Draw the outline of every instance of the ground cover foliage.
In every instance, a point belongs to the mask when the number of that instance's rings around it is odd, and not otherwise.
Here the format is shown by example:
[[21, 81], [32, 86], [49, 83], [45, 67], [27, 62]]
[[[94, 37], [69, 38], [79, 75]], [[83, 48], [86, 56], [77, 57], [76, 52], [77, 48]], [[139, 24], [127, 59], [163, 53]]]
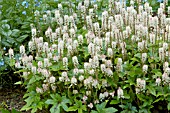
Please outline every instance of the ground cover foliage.
[[[2, 75], [7, 75], [6, 70], [14, 72], [21, 80], [15, 83], [15, 85], [21, 85], [25, 87], [26, 91], [24, 97], [26, 104], [22, 107], [21, 111], [30, 111], [34, 113], [38, 111], [47, 110], [52, 113], [78, 112], [79, 113], [112, 113], [116, 112], [127, 113], [133, 113], [168, 112], [170, 109], [170, 70], [169, 66], [170, 54], [170, 8], [168, 5], [168, 0], [162, 2], [133, 0], [129, 1], [100, 0], [96, 1], [82, 0], [62, 1], [39, 1], [35, 1], [15, 2], [14, 4], [21, 3], [16, 6], [24, 9], [14, 12], [12, 10], [10, 15], [2, 16], [1, 29], [1, 52], [0, 56], [2, 59], [0, 66]], [[1, 14], [6, 14], [6, 10], [2, 10]], [[2, 5], [1, 9], [8, 6]], [[12, 19], [7, 19], [12, 15]], [[18, 13], [20, 16], [16, 16]]]

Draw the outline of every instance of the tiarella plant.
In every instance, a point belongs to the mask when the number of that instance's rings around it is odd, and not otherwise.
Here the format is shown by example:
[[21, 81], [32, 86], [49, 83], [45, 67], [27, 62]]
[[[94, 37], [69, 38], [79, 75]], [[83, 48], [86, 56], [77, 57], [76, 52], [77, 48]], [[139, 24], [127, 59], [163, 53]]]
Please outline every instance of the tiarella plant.
[[[25, 80], [17, 83], [23, 83], [26, 87], [27, 91], [24, 97], [27, 104], [20, 110], [29, 110], [33, 113], [39, 110], [46, 109], [53, 113], [65, 112], [92, 113], [109, 113], [120, 112], [124, 113], [128, 112], [132, 113], [141, 112], [149, 113], [164, 110], [170, 110], [169, 88], [170, 80], [169, 76], [170, 72], [169, 64], [170, 58], [170, 50], [169, 46], [170, 36], [170, 8], [167, 0], [160, 3], [158, 9], [155, 9], [149, 5], [150, 1], [130, 0], [127, 4], [125, 0], [105, 0], [89, 1], [91, 0], [78, 1], [72, 0], [74, 1], [50, 1], [46, 2], [45, 9], [49, 9], [44, 12], [36, 10], [33, 18], [34, 22], [30, 25], [31, 31], [31, 39], [28, 43], [28, 45], [21, 45], [19, 48], [18, 59], [14, 58], [16, 54], [11, 47], [8, 52], [11, 67], [14, 66], [19, 70], [14, 73], [20, 73]], [[27, 2], [22, 5], [27, 7]], [[11, 28], [5, 24], [5, 25], [9, 29]], [[155, 10], [158, 15], [155, 15]]]

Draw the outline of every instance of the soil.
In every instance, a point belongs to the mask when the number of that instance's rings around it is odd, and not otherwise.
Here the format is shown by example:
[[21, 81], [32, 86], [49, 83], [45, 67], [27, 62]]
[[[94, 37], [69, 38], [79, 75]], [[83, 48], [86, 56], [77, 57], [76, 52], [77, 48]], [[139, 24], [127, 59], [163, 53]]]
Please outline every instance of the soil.
[[[24, 94], [25, 94], [25, 90], [19, 87], [15, 87], [11, 88], [12, 87], [8, 88], [4, 88], [0, 87], [0, 109], [6, 109], [10, 111], [13, 109], [18, 110], [16, 111], [20, 111], [21, 108], [26, 104], [23, 98]], [[40, 111], [40, 110], [35, 113], [50, 113], [46, 110], [44, 110]], [[29, 111], [23, 111], [20, 113], [31, 113], [30, 109]], [[1, 113], [1, 110], [0, 112]]]
[[[1, 88], [0, 91], [0, 108], [4, 108], [10, 110], [15, 109], [19, 111], [25, 104], [25, 103], [22, 97], [23, 97], [25, 91], [22, 90], [18, 88]], [[30, 113], [25, 111], [24, 111], [24, 113]]]

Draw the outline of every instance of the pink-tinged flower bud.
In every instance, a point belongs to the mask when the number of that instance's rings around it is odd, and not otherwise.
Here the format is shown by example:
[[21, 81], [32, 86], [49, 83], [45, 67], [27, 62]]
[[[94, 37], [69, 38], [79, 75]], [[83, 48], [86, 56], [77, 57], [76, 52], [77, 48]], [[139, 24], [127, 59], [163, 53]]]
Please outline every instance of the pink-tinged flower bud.
[[[107, 60], [106, 63], [106, 67], [110, 68], [113, 67], [112, 62], [111, 60]], [[107, 71], [107, 70], [106, 69], [106, 71]]]
[[83, 101], [86, 101], [88, 98], [85, 94], [83, 97]]
[[163, 13], [163, 9], [162, 8], [158, 8], [158, 17], [162, 17], [161, 16]]
[[90, 68], [90, 63], [86, 62], [85, 61], [84, 66], [85, 71], [88, 71]]
[[53, 58], [54, 62], [58, 62], [60, 57], [61, 56], [54, 55]]
[[23, 72], [23, 76], [26, 80], [27, 78], [27, 76], [31, 73], [29, 72]]
[[107, 87], [108, 85], [107, 80], [102, 80], [102, 87]]
[[67, 49], [68, 51], [67, 55], [68, 54], [69, 57], [73, 52], [73, 49], [71, 45], [68, 45]]
[[63, 55], [64, 45], [64, 43], [61, 39], [58, 44], [58, 53], [59, 57], [61, 55]]
[[91, 91], [86, 91], [86, 95], [88, 96], [91, 95]]
[[137, 88], [135, 88], [136, 94], [139, 94], [141, 91], [141, 89]]
[[164, 72], [166, 69], [167, 68], [169, 67], [169, 63], [168, 62], [164, 62], [163, 67]]
[[22, 45], [20, 47], [20, 54], [24, 54], [25, 52], [25, 47], [26, 46]]
[[98, 104], [99, 102], [99, 100], [95, 100], [94, 103], [94, 104]]
[[82, 75], [79, 76], [79, 81], [83, 81], [84, 80], [84, 76]]
[[79, 69], [78, 68], [74, 68], [73, 70], [73, 74], [76, 75], [80, 74], [79, 73]]
[[161, 80], [162, 79], [158, 78], [156, 80], [156, 85], [159, 86], [160, 86], [161, 82]]
[[36, 92], [42, 94], [43, 92], [42, 88], [40, 88], [36, 87]]
[[63, 65], [66, 69], [68, 66], [68, 59], [69, 58], [65, 57], [63, 59]]
[[44, 67], [48, 67], [49, 65], [49, 59], [48, 58], [44, 58]]
[[62, 72], [62, 77], [66, 78], [67, 76], [67, 72], [63, 71], [65, 72]]
[[37, 73], [37, 69], [36, 66], [32, 66], [31, 70], [33, 74], [36, 74]]
[[141, 87], [141, 78], [137, 78], [136, 80], [137, 84], [137, 87]]
[[77, 80], [74, 75], [71, 79], [71, 84], [77, 85]]
[[96, 79], [92, 81], [92, 86], [95, 88], [97, 88], [98, 84], [98, 80]]
[[46, 77], [47, 78], [48, 78], [50, 74], [47, 69], [43, 69], [42, 71], [42, 75]]
[[64, 82], [64, 77], [59, 77], [59, 81]]
[[88, 107], [91, 109], [93, 108], [93, 104], [91, 103], [87, 105], [89, 106]]
[[95, 47], [93, 43], [90, 43], [88, 46], [88, 52], [93, 56], [95, 52], [95, 50], [94, 52]]
[[122, 58], [118, 58], [117, 63], [117, 65], [122, 65]]
[[144, 49], [144, 45], [143, 42], [138, 42], [138, 51], [142, 51]]
[[28, 56], [24, 55], [22, 58], [22, 62], [24, 66], [26, 66], [28, 62]]
[[90, 4], [89, 0], [84, 0], [84, 5], [87, 7], [89, 7], [89, 2]]
[[101, 67], [100, 65], [102, 73], [105, 73], [106, 71], [106, 65], [105, 64], [101, 64]]
[[144, 63], [146, 61], [147, 57], [147, 53], [142, 53], [142, 62]]
[[42, 85], [44, 92], [48, 90], [49, 89], [49, 85], [48, 84], [44, 84]]
[[12, 48], [11, 47], [8, 51], [9, 57], [10, 59], [14, 57], [14, 52]]
[[61, 10], [62, 10], [62, 4], [60, 4], [62, 3], [58, 4], [58, 9]]
[[79, 41], [75, 40], [73, 42], [73, 49], [76, 50], [77, 50], [78, 46], [78, 42]]
[[145, 80], [141, 80], [141, 87], [144, 91], [146, 87], [146, 81]]
[[51, 27], [48, 27], [48, 28], [45, 33], [46, 37], [49, 37], [50, 39], [50, 41], [52, 41], [51, 36], [52, 38], [52, 31]]
[[71, 23], [71, 24], [75, 24], [75, 21], [73, 16], [71, 16], [70, 15], [69, 20]]
[[89, 8], [89, 14], [91, 17], [94, 13], [93, 10], [95, 10], [91, 8], [90, 10]]
[[29, 55], [28, 60], [28, 62], [32, 62], [33, 60], [33, 56], [31, 55]]
[[164, 72], [162, 76], [162, 80], [164, 83], [165, 84], [169, 83], [170, 79], [170, 78], [166, 72]]
[[48, 60], [49, 59], [52, 59], [52, 53], [50, 51], [47, 55]]
[[39, 75], [41, 72], [42, 74], [42, 68], [38, 67], [37, 71]]
[[97, 10], [98, 7], [97, 4], [94, 4], [93, 6], [95, 11], [96, 10]]
[[70, 37], [73, 38], [75, 37], [75, 34], [76, 32], [74, 28], [72, 28], [68, 31], [70, 32]]
[[46, 13], [48, 14], [46, 15], [51, 17], [51, 11], [49, 10], [48, 9]]
[[68, 15], [64, 15], [64, 25], [68, 26], [69, 24], [69, 16]]
[[108, 48], [107, 53], [108, 57], [113, 57], [113, 52], [112, 48]]
[[170, 6], [168, 6], [168, 15], [170, 15]]
[[116, 44], [116, 42], [112, 42], [112, 48], [115, 49], [116, 49], [117, 42]]
[[51, 89], [55, 92], [56, 92], [56, 88], [58, 87], [53, 84], [51, 84]]
[[84, 82], [84, 86], [87, 87], [90, 85], [90, 81], [87, 80], [89, 79], [85, 79]]
[[41, 68], [43, 67], [43, 65], [42, 61], [38, 61], [38, 67]]
[[153, 19], [155, 27], [157, 27], [158, 23], [159, 23], [158, 18], [156, 15]]
[[124, 94], [122, 89], [121, 88], [120, 86], [117, 91], [118, 100], [120, 98], [124, 98]]
[[80, 35], [78, 37], [78, 41], [81, 45], [83, 42], [83, 37], [84, 36]]
[[115, 91], [114, 91], [110, 93], [109, 94], [113, 99], [115, 92]]
[[106, 69], [106, 74], [111, 77], [113, 75], [113, 71], [109, 68]]
[[144, 73], [147, 73], [148, 69], [148, 65], [143, 65], [143, 68], [142, 69]]
[[163, 48], [159, 48], [159, 58], [162, 62], [163, 61], [165, 56], [164, 49]]
[[78, 94], [78, 90], [73, 90], [73, 94]]
[[49, 79], [49, 83], [52, 83], [50, 84], [55, 83], [56, 79], [54, 76], [51, 76]]
[[59, 10], [55, 10], [55, 17], [57, 20], [60, 16], [60, 11]]
[[46, 23], [47, 19], [47, 15], [45, 13], [43, 16], [43, 19]]
[[151, 44], [155, 44], [156, 40], [155, 38], [156, 38], [155, 34], [153, 33], [151, 33], [150, 36], [150, 42]]
[[105, 97], [104, 94], [100, 93], [99, 95], [99, 99], [102, 101]]
[[72, 57], [72, 61], [75, 67], [79, 64], [78, 61], [77, 56], [73, 56], [75, 57]]
[[[28, 62], [25, 64], [28, 69], [31, 70], [33, 65], [31, 62]], [[24, 66], [24, 63], [23, 64]]]
[[109, 94], [107, 91], [103, 93], [106, 98], [110, 95]]
[[164, 3], [160, 3], [160, 8], [164, 9], [165, 7]]
[[138, 10], [139, 12], [140, 15], [144, 10], [143, 11], [143, 6], [141, 5], [140, 4]]
[[95, 45], [100, 45], [99, 38], [100, 37], [95, 37], [93, 41]]
[[47, 53], [49, 48], [48, 47], [48, 42], [44, 42], [43, 47], [43, 52], [46, 52]]
[[134, 1], [132, 0], [130, 0], [130, 5], [133, 6], [134, 6]]
[[33, 51], [35, 48], [33, 41], [29, 41], [28, 45], [29, 51]]
[[94, 69], [90, 69], [92, 70], [89, 70], [89, 74], [92, 75], [96, 74], [95, 73]]
[[170, 68], [168, 66], [165, 70], [165, 71], [169, 76], [170, 72]]
[[166, 50], [168, 49], [168, 43], [164, 42], [163, 45], [163, 49]]
[[37, 32], [36, 33], [36, 28], [32, 28], [31, 32], [32, 30], [32, 37], [34, 38], [35, 37]]
[[15, 66], [17, 68], [21, 68], [20, 62], [18, 61], [16, 61]]
[[54, 42], [57, 38], [57, 37], [56, 33], [52, 33], [51, 36], [51, 42]]

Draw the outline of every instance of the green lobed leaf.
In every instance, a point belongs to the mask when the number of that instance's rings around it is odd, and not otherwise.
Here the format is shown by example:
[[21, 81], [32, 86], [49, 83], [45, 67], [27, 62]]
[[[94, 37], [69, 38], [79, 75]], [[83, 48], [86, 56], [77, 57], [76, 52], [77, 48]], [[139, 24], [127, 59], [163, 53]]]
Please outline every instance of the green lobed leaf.
[[51, 99], [48, 99], [45, 103], [50, 105], [51, 104], [55, 104], [55, 101]]
[[76, 111], [78, 108], [76, 106], [72, 106], [68, 108], [67, 111]]
[[170, 110], [170, 101], [167, 106], [168, 110]]
[[155, 96], [156, 96], [156, 91], [154, 87], [152, 86], [148, 86], [148, 89], [151, 94]]
[[113, 100], [109, 103], [112, 104], [118, 104], [119, 102], [119, 100]]
[[105, 109], [106, 113], [114, 113], [118, 111], [118, 110], [112, 107], [107, 108]]
[[51, 113], [60, 113], [60, 106], [62, 105], [58, 104], [60, 105], [53, 105], [53, 106], [50, 110]]
[[4, 109], [3, 110], [2, 108], [1, 113], [10, 113], [8, 110]]

